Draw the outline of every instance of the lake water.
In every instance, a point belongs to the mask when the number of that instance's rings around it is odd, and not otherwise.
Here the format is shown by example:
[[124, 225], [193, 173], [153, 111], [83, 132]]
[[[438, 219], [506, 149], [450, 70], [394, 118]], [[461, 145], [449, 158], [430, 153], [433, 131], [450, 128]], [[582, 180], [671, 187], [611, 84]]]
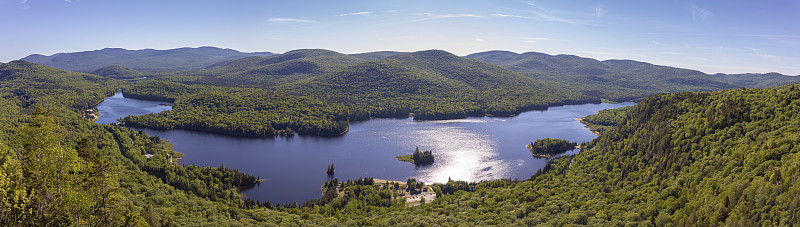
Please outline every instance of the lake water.
[[[258, 186], [242, 192], [246, 197], [283, 203], [295, 201], [301, 203], [306, 200], [321, 197], [321, 186], [328, 178], [325, 170], [329, 164], [335, 163], [335, 177], [340, 180], [364, 177], [404, 181], [408, 178], [415, 178], [426, 183], [445, 182], [450, 178], [454, 180], [476, 181], [507, 178], [526, 179], [544, 166], [547, 159], [533, 157], [525, 146], [534, 140], [548, 137], [566, 139], [577, 143], [593, 140], [596, 136], [575, 119], [592, 114], [600, 110], [628, 106], [634, 103], [609, 104], [605, 103], [552, 107], [545, 111], [529, 111], [514, 117], [499, 118], [487, 117], [433, 121], [414, 121], [410, 119], [377, 119], [351, 124], [349, 132], [341, 137], [302, 136], [267, 138], [242, 138], [182, 130], [163, 130], [141, 129], [151, 135], [157, 135], [174, 143], [174, 150], [186, 154], [180, 164], [193, 164], [203, 166], [219, 166], [223, 163], [230, 168], [236, 168], [266, 180]], [[164, 103], [123, 98], [118, 94], [109, 98], [98, 106], [101, 114], [98, 123], [110, 123], [123, 116], [170, 110]], [[432, 150], [436, 160], [432, 165], [419, 167], [409, 163], [398, 161], [394, 156], [411, 154], [417, 146], [421, 150]], [[579, 152], [574, 149], [567, 154]]]

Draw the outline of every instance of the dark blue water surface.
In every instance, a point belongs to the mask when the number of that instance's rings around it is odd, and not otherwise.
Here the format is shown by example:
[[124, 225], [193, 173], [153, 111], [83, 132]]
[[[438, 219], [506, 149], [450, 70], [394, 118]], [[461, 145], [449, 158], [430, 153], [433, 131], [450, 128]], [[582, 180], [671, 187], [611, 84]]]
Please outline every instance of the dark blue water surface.
[[[508, 178], [526, 179], [544, 166], [547, 159], [533, 158], [525, 145], [535, 140], [548, 137], [566, 139], [578, 143], [593, 140], [596, 136], [575, 119], [587, 116], [600, 110], [628, 106], [634, 103], [609, 104], [605, 103], [552, 107], [545, 111], [529, 111], [515, 117], [501, 118], [487, 117], [433, 121], [414, 121], [410, 119], [377, 119], [351, 124], [349, 132], [343, 136], [335, 137], [302, 136], [267, 138], [240, 138], [182, 130], [163, 130], [141, 129], [151, 135], [157, 135], [172, 142], [176, 151], [184, 153], [185, 157], [179, 163], [206, 166], [219, 166], [224, 162], [226, 167], [239, 169], [266, 180], [259, 186], [243, 191], [246, 197], [283, 203], [294, 201], [301, 203], [306, 200], [320, 197], [322, 184], [328, 179], [325, 171], [328, 164], [335, 163], [335, 177], [341, 179], [356, 179], [360, 177], [404, 181], [408, 178], [416, 178], [427, 183], [446, 182], [448, 178], [455, 180], [475, 181]], [[109, 98], [98, 106], [101, 116], [97, 123], [109, 123], [127, 115], [157, 112], [171, 109], [163, 103], [122, 98], [119, 94]], [[397, 161], [395, 156], [411, 154], [417, 146], [421, 150], [432, 150], [436, 160], [431, 166], [417, 167], [410, 163]]]

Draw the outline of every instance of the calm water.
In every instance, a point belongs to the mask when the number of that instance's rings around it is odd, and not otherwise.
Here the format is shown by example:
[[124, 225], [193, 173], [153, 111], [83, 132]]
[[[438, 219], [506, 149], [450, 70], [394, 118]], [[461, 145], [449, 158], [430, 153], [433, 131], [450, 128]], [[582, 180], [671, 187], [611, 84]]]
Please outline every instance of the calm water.
[[[553, 107], [546, 111], [530, 111], [511, 118], [492, 118], [488, 117], [435, 121], [414, 121], [410, 119], [378, 119], [350, 124], [350, 132], [340, 137], [295, 136], [260, 139], [232, 137], [181, 130], [161, 130], [141, 129], [151, 135], [157, 135], [172, 142], [175, 150], [186, 154], [181, 164], [194, 164], [204, 166], [219, 166], [223, 161], [228, 168], [236, 168], [266, 180], [261, 185], [243, 192], [248, 197], [275, 202], [303, 201], [321, 196], [320, 186], [328, 179], [325, 172], [327, 165], [334, 163], [336, 170], [335, 178], [344, 179], [354, 179], [367, 176], [379, 179], [404, 180], [412, 177], [427, 183], [448, 181], [446, 179], [473, 181], [507, 178], [527, 179], [546, 164], [546, 159], [533, 158], [525, 145], [535, 140], [548, 137], [565, 139], [577, 142], [591, 141], [596, 136], [575, 119], [589, 115], [599, 110], [628, 106], [634, 103], [610, 104], [605, 103]], [[120, 95], [114, 95], [98, 106], [102, 116], [97, 123], [109, 123], [127, 115], [170, 110], [161, 103], [124, 98]], [[432, 150], [437, 160], [431, 166], [417, 167], [410, 163], [397, 161], [395, 156], [411, 154], [417, 146], [422, 150]]]
[[99, 111], [100, 115], [96, 122], [100, 124], [108, 124], [117, 122], [117, 119], [123, 118], [130, 115], [141, 115], [160, 112], [173, 109], [170, 103], [164, 102], [149, 101], [125, 98], [122, 95], [122, 93], [116, 93], [115, 95], [107, 98], [100, 104], [96, 107]]

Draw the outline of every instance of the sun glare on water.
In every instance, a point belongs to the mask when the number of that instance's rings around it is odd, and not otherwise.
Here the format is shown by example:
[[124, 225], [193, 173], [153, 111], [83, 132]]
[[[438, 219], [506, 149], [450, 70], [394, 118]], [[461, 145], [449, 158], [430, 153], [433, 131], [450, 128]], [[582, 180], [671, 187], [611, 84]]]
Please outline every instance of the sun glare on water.
[[476, 181], [501, 178], [507, 175], [507, 164], [498, 158], [495, 140], [490, 135], [459, 127], [444, 127], [440, 126], [413, 132], [405, 139], [410, 143], [422, 144], [419, 150], [432, 150], [437, 160], [431, 165], [418, 167], [414, 177], [418, 180], [432, 183], [436, 182], [441, 183], [447, 182], [448, 178], [455, 180]]

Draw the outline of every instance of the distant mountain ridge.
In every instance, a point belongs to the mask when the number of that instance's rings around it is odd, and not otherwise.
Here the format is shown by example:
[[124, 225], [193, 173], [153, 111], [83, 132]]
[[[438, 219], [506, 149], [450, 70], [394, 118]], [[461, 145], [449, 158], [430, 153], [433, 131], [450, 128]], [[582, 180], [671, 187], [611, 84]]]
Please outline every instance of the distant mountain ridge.
[[[65, 70], [90, 73], [123, 79], [141, 75], [156, 76], [161, 72], [181, 72], [171, 81], [226, 86], [271, 87], [290, 84], [306, 79], [331, 73], [368, 61], [402, 60], [413, 61], [412, 54], [418, 55], [426, 51], [412, 52], [380, 51], [352, 54], [347, 54], [321, 49], [299, 49], [280, 54], [265, 52], [248, 53], [214, 47], [192, 48], [130, 50], [118, 48], [106, 48], [100, 50], [57, 54], [46, 56], [34, 54], [22, 59], [31, 62]], [[709, 75], [699, 71], [658, 65], [630, 60], [599, 60], [571, 55], [552, 55], [534, 52], [518, 53], [507, 51], [486, 51], [462, 57], [487, 62], [527, 77], [611, 101], [626, 101], [637, 100], [653, 94], [692, 91], [710, 91], [746, 87], [765, 87], [800, 82], [800, 78], [773, 73], [763, 74], [721, 74]], [[456, 73], [449, 69], [424, 62], [411, 63], [421, 71], [451, 74]]]
[[560, 83], [579, 90], [587, 94], [614, 101], [627, 101], [642, 98], [653, 94], [690, 91], [708, 91], [729, 89], [743, 87], [711, 76], [699, 71], [658, 65], [630, 60], [607, 60], [603, 61], [571, 55], [550, 55], [542, 53], [530, 52], [519, 54], [507, 51], [488, 51], [468, 55], [464, 57], [485, 61], [494, 64], [535, 79], [544, 80]]
[[140, 71], [166, 71], [199, 70], [218, 62], [252, 56], [270, 56], [275, 54], [268, 52], [261, 52], [247, 53], [229, 49], [225, 49], [214, 47], [206, 47], [190, 48], [186, 47], [166, 50], [145, 49], [139, 50], [130, 50], [119, 48], [107, 48], [99, 50], [68, 53], [60, 53], [49, 56], [37, 54], [33, 54], [21, 59], [27, 61], [52, 67], [64, 70], [79, 72], [91, 72], [112, 65], [117, 65]]
[[800, 82], [800, 75], [796, 76], [791, 76], [773, 72], [762, 74], [756, 73], [734, 74], [727, 74], [719, 73], [711, 75], [712, 76], [731, 83], [750, 88], [763, 88], [773, 86], [783, 85], [793, 83]]

